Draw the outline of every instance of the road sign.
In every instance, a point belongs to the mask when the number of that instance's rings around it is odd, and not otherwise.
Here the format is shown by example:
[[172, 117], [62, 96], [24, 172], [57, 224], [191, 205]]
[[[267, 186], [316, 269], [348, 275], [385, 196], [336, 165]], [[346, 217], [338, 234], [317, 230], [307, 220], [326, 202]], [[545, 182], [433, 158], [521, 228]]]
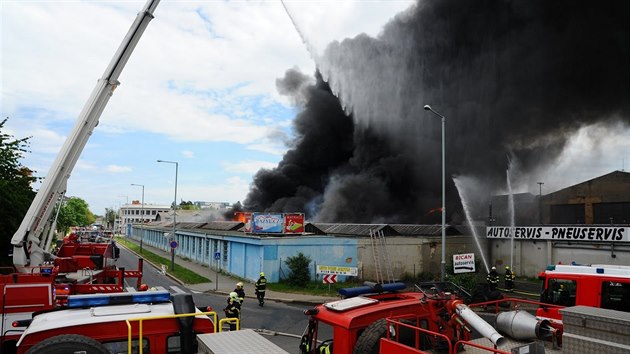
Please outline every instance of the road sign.
[[323, 283], [325, 284], [329, 284], [336, 283], [337, 281], [337, 275], [335, 274], [325, 274], [323, 277]]
[[221, 253], [219, 252], [215, 252], [214, 255], [214, 259], [216, 260], [220, 260], [221, 257]]
[[457, 254], [453, 255], [453, 268], [455, 274], [462, 273], [475, 272], [475, 257], [474, 253], [468, 253], [466, 254]]
[[173, 250], [174, 249], [178, 247], [178, 245], [177, 241], [174, 240], [170, 242], [170, 246]]

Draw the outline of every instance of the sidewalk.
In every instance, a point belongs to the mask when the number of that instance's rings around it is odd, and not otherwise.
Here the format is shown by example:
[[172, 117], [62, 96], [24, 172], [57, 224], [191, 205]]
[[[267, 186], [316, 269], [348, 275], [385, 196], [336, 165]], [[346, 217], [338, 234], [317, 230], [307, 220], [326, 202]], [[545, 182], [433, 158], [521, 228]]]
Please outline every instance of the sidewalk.
[[[211, 283], [190, 284], [186, 284], [169, 274], [168, 276], [185, 287], [193, 291], [205, 293], [213, 293], [227, 295], [235, 289], [237, 282], [242, 281], [237, 278], [229, 276], [225, 274], [218, 273], [213, 269], [201, 265], [195, 262], [189, 261], [176, 256], [176, 264], [184, 267], [198, 274], [211, 280]], [[337, 295], [333, 293], [329, 296], [321, 296], [304, 294], [288, 293], [284, 293], [270, 290], [267, 287], [265, 301], [273, 301], [293, 303], [312, 304], [320, 304], [341, 299]], [[143, 248], [166, 259], [170, 259], [171, 254], [162, 250], [144, 244]], [[247, 281], [243, 281], [246, 298], [256, 298], [254, 291], [254, 284]], [[160, 266], [152, 263], [145, 259], [145, 263], [151, 263], [155, 268], [160, 269]], [[139, 244], [139, 242], [130, 238], [125, 238], [125, 240]], [[124, 245], [117, 243], [120, 247], [124, 247]], [[128, 251], [136, 253], [130, 250]]]

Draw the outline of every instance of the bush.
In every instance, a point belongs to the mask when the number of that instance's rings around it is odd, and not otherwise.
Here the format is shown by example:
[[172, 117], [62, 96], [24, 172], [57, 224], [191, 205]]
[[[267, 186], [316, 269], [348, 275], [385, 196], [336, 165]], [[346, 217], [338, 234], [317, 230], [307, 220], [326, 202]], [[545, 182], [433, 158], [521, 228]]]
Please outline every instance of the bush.
[[291, 285], [305, 287], [311, 280], [309, 266], [311, 262], [311, 258], [304, 255], [303, 253], [299, 252], [296, 256], [292, 257], [288, 257], [285, 263], [288, 267], [290, 271], [290, 273], [287, 278], [286, 282]]

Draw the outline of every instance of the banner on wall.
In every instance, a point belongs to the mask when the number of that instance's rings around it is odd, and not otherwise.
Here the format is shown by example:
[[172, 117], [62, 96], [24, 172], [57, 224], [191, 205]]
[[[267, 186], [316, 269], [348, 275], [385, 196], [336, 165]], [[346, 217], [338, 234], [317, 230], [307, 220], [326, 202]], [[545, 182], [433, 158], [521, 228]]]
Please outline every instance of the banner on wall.
[[284, 229], [284, 233], [288, 234], [297, 233], [302, 233], [305, 231], [304, 226], [304, 214], [300, 213], [284, 213], [285, 222]]
[[598, 226], [594, 227], [584, 226], [567, 226], [523, 227], [494, 226], [486, 228], [486, 237], [494, 239], [509, 239], [513, 237], [516, 239], [533, 240], [543, 240], [589, 242], [630, 242], [630, 227]]
[[284, 218], [282, 213], [253, 213], [252, 216], [252, 233], [283, 233], [284, 222]]

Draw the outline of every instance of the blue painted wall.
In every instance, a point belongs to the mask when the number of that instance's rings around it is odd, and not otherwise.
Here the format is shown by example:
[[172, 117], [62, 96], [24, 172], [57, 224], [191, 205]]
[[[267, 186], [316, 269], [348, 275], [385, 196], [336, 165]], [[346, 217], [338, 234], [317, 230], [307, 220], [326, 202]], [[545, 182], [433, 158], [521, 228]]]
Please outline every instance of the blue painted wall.
[[[351, 238], [324, 236], [259, 237], [228, 235], [218, 232], [214, 234], [198, 233], [177, 230], [177, 237], [179, 246], [176, 250], [176, 255], [187, 258], [196, 262], [214, 267], [218, 264], [214, 259], [214, 252], [221, 252], [221, 268], [225, 271], [253, 282], [257, 280], [260, 272], [264, 271], [268, 280], [272, 282], [277, 282], [282, 278], [286, 278], [290, 272], [284, 261], [289, 257], [294, 257], [300, 252], [311, 258], [310, 271], [313, 280], [322, 278], [316, 276], [316, 265], [357, 267], [357, 239]], [[168, 240], [163, 234], [169, 230], [140, 229], [132, 228], [131, 237], [139, 241], [141, 237], [145, 245], [158, 248], [170, 252]], [[223, 242], [227, 243], [228, 254], [226, 261], [223, 246]], [[218, 241], [218, 248], [214, 247], [214, 240]], [[340, 276], [338, 281], [343, 281], [345, 277]]]

